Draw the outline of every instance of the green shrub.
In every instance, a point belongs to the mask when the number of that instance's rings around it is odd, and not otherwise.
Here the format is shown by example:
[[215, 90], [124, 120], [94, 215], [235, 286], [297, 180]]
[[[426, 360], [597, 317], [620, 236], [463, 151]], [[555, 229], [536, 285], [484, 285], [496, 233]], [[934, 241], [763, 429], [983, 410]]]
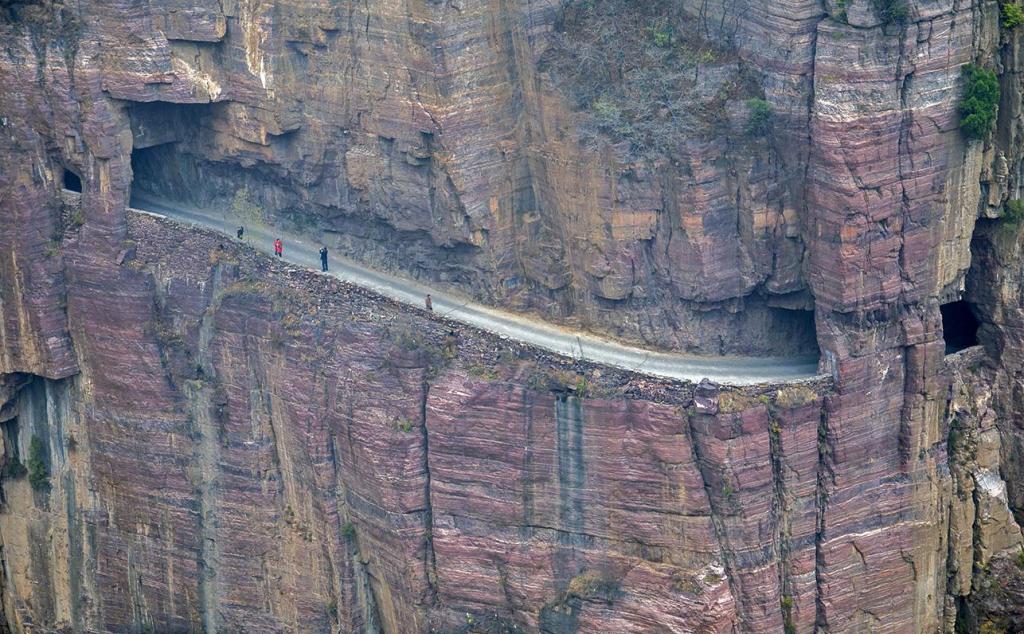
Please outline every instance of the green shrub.
[[29, 482], [33, 489], [39, 491], [49, 490], [50, 486], [49, 475], [49, 471], [46, 460], [46, 451], [42, 441], [39, 437], [33, 436], [30, 444], [28, 466]]
[[1002, 24], [1005, 29], [1013, 29], [1024, 23], [1024, 9], [1016, 2], [1008, 2], [1002, 6]]
[[608, 132], [615, 132], [623, 129], [622, 116], [621, 109], [612, 101], [603, 95], [595, 101], [592, 106], [593, 115], [599, 127]]
[[746, 127], [747, 134], [754, 136], [765, 136], [771, 129], [774, 116], [774, 112], [772, 107], [766, 100], [759, 98], [753, 98], [746, 101], [750, 111]]
[[905, 0], [873, 0], [873, 5], [877, 15], [884, 25], [897, 24], [904, 24], [908, 18], [910, 14], [909, 8]]
[[348, 540], [354, 539], [356, 535], [356, 529], [355, 525], [351, 522], [347, 522], [343, 525], [341, 533], [343, 537]]
[[794, 601], [792, 597], [783, 595], [780, 602], [783, 613], [784, 625], [784, 634], [796, 634], [796, 629], [794, 623], [793, 624], [792, 612], [794, 605]]
[[1024, 569], [1024, 547], [1020, 547], [1022, 548], [1018, 551], [1016, 562], [1019, 568]]
[[1003, 218], [1007, 222], [1018, 224], [1024, 219], [1024, 200], [1020, 199], [1015, 199], [1007, 201]]
[[652, 27], [651, 30], [652, 40], [655, 46], [662, 48], [670, 47], [672, 39], [671, 33], [668, 29], [661, 27]]
[[235, 191], [231, 206], [232, 212], [238, 218], [258, 224], [264, 221], [264, 209], [254, 201], [247, 187], [243, 187]]
[[25, 476], [28, 470], [25, 467], [20, 461], [16, 453], [14, 453], [6, 464], [2, 474], [6, 478], [16, 479]]
[[847, 0], [836, 0], [835, 7], [837, 11], [835, 16], [837, 20], [843, 23], [848, 23]]
[[986, 137], [995, 123], [1000, 95], [1000, 88], [995, 72], [969, 63], [963, 69], [965, 84], [963, 98], [959, 108], [961, 115], [961, 128], [964, 134], [970, 139], [982, 139]]

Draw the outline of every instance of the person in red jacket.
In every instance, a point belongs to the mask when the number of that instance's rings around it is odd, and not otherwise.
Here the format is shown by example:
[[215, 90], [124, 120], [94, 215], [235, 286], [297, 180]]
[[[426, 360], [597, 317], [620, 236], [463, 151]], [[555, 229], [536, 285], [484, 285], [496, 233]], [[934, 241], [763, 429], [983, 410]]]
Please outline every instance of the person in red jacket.
[[283, 244], [280, 238], [276, 238], [274, 242], [274, 251], [276, 256], [280, 258], [283, 254]]

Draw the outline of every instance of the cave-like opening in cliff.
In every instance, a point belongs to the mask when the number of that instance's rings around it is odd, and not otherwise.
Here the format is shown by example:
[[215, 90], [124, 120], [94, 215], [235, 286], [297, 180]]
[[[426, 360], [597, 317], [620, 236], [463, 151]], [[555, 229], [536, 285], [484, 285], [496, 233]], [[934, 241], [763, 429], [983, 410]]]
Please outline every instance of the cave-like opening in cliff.
[[64, 189], [70, 191], [80, 193], [82, 192], [82, 182], [80, 176], [70, 169], [64, 168], [62, 180]]
[[773, 336], [777, 336], [780, 342], [786, 342], [778, 348], [780, 354], [792, 354], [800, 356], [820, 355], [817, 338], [815, 315], [813, 310], [807, 310], [788, 308], [774, 308], [771, 328], [773, 333], [768, 337], [770, 341]]
[[19, 426], [18, 417], [16, 416], [0, 423], [0, 434], [2, 438], [4, 453], [6, 463], [17, 462], [20, 456], [19, 443], [18, 444]]
[[955, 353], [978, 344], [978, 334], [979, 323], [968, 302], [960, 300], [944, 304], [940, 306], [945, 343], [945, 351], [946, 355]]
[[128, 109], [133, 141], [131, 164], [133, 176], [131, 198], [133, 206], [143, 207], [146, 199], [199, 202], [206, 188], [197, 157], [202, 156], [204, 143], [212, 133], [211, 126], [215, 111], [213, 104], [181, 104], [157, 101], [153, 102], [131, 104]]

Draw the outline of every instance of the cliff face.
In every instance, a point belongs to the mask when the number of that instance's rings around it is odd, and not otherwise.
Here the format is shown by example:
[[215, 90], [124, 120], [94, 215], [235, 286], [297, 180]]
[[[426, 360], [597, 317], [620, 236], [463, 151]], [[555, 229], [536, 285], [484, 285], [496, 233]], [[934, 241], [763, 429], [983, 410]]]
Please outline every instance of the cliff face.
[[[129, 223], [128, 239], [135, 245], [117, 268], [117, 292], [75, 309], [106, 316], [103, 327], [73, 332], [89, 370], [66, 380], [28, 379], [13, 397], [6, 428], [17, 447], [45, 439], [49, 486], [34, 491], [30, 474], [5, 478], [6, 511], [0, 518], [8, 569], [8, 619], [16, 625], [70, 626], [74, 629], [220, 629], [382, 631], [455, 630], [473, 625], [566, 631], [677, 629], [781, 628], [780, 598], [792, 592], [799, 600], [794, 617], [814, 622], [814, 518], [823, 384], [722, 393], [702, 387], [703, 410], [693, 407], [694, 388], [549, 359], [461, 328], [452, 342], [449, 325], [411, 314], [313, 273], [297, 272], [239, 247], [222, 248], [218, 237], [140, 217]], [[63, 242], [66, 255], [82, 249], [85, 232], [73, 229]]]
[[[0, 6], [0, 171], [0, 419], [3, 430], [3, 609], [11, 629], [446, 631], [926, 631], [1019, 626], [1022, 444], [1020, 224], [1003, 213], [1020, 195], [1018, 33], [1001, 27], [997, 2], [909, 1], [905, 18], [883, 24], [875, 1], [619, 2], [267, 3], [245, 2], [10, 4]], [[256, 220], [327, 232], [334, 247], [366, 262], [465, 290], [491, 302], [662, 345], [711, 352], [787, 353], [820, 347], [831, 381], [742, 391], [669, 383], [554, 359], [478, 333], [436, 321], [318, 276], [297, 272], [202, 232], [125, 213], [132, 195], [236, 207]], [[962, 66], [970, 61], [998, 69], [1003, 98], [994, 135], [969, 144], [958, 129]], [[980, 322], [980, 347], [946, 357], [940, 305], [964, 298]], [[771, 106], [770, 125], [752, 128], [753, 98]], [[82, 188], [81, 205], [63, 205], [60, 185]], [[596, 81], [578, 70], [597, 58]]]

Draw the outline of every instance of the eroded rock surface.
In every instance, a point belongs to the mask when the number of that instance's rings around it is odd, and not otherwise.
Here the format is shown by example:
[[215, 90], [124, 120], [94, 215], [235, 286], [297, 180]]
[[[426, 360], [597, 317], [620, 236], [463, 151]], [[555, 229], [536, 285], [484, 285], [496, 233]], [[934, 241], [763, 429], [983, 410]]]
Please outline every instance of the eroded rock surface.
[[[303, 2], [33, 3], [0, 7], [0, 367], [4, 619], [13, 630], [298, 631], [927, 631], [1020, 626], [1016, 565], [1022, 507], [1020, 223], [1011, 213], [1021, 195], [1019, 33], [1001, 27], [999, 3], [984, 0], [906, 1], [899, 20], [883, 20], [874, 1], [681, 1], [660, 10], [596, 1], [597, 17], [570, 13], [558, 2], [325, 3]], [[463, 290], [493, 303], [663, 346], [709, 352], [786, 353], [820, 347], [830, 382], [743, 390], [675, 384], [552, 358], [499, 340], [425, 317], [316, 275], [293, 270], [219, 237], [125, 212], [133, 193], [239, 208], [255, 221], [296, 224], [362, 261]], [[655, 124], [684, 111], [701, 123], [640, 152], [623, 99], [634, 79], [609, 74], [607, 94], [582, 95], [557, 48], [593, 42], [579, 27], [600, 28], [602, 19], [622, 20], [623, 42], [644, 43], [642, 65], [669, 55], [678, 71], [677, 102], [649, 111]], [[958, 129], [962, 66], [972, 62], [999, 70], [1003, 98], [994, 134], [969, 143]], [[940, 305], [963, 298], [974, 308], [982, 346], [947, 357]], [[770, 127], [750, 130], [751, 99], [763, 99], [773, 112]], [[82, 188], [81, 206], [63, 206], [60, 186]]]

